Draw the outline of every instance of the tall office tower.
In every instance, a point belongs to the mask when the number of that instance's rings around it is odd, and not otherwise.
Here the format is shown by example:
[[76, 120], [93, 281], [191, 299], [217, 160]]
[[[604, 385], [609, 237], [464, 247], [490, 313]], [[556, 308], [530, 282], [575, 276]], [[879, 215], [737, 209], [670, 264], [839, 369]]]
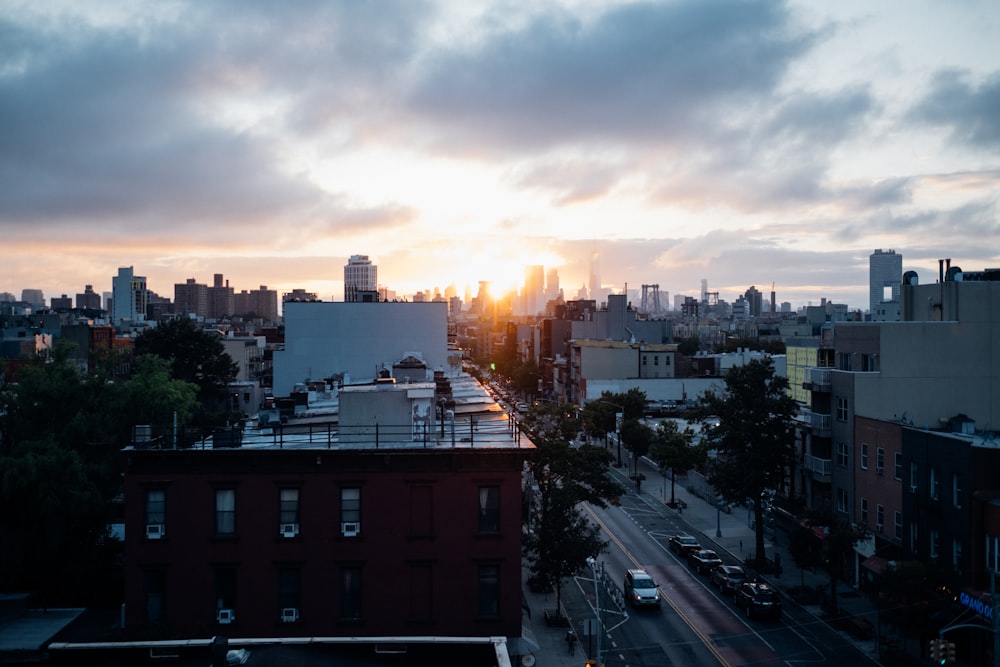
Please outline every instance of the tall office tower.
[[39, 289], [32, 289], [22, 289], [21, 301], [30, 305], [35, 309], [41, 309], [45, 307], [45, 301], [43, 291]]
[[743, 296], [746, 300], [748, 305], [748, 315], [751, 317], [760, 317], [763, 313], [763, 294], [754, 286], [750, 286]]
[[876, 249], [869, 259], [870, 312], [874, 313], [880, 304], [886, 302], [898, 302], [902, 280], [902, 255], [897, 253], [893, 250], [886, 250]]
[[68, 310], [72, 309], [72, 299], [64, 294], [59, 297], [51, 297], [51, 310]]
[[101, 310], [101, 295], [94, 292], [92, 285], [89, 284], [85, 286], [85, 292], [76, 294], [76, 305], [77, 309], [84, 309]]
[[700, 301], [705, 304], [708, 300], [708, 283], [707, 279], [702, 278], [701, 281], [701, 290]]
[[114, 323], [119, 323], [125, 321], [145, 321], [148, 302], [148, 293], [145, 277], [133, 275], [135, 270], [131, 267], [120, 267], [117, 276], [112, 279], [112, 318]]
[[174, 312], [183, 315], [193, 315], [197, 317], [208, 317], [208, 285], [196, 283], [195, 278], [188, 278], [184, 284], [174, 284]]
[[223, 274], [214, 274], [213, 286], [207, 288], [207, 317], [214, 319], [222, 319], [235, 314], [235, 298], [234, 289], [230, 287], [228, 281], [223, 281]]
[[268, 322], [274, 322], [278, 317], [278, 300], [277, 291], [268, 289], [266, 285], [261, 285], [259, 290], [243, 291], [234, 295], [234, 308], [236, 313], [242, 315], [252, 314]]
[[522, 302], [523, 314], [530, 316], [537, 315], [544, 310], [545, 302], [544, 267], [540, 265], [525, 266], [525, 277], [524, 288], [522, 294]]
[[560, 288], [558, 269], [554, 268], [550, 268], [546, 273], [546, 284], [545, 291], [547, 300], [555, 300], [559, 298], [561, 293]]
[[599, 263], [599, 255], [596, 249], [590, 255], [589, 278], [589, 299], [593, 300], [599, 304], [603, 301], [605, 296], [601, 285], [601, 281]]
[[371, 301], [375, 300], [377, 293], [377, 266], [372, 263], [367, 255], [354, 255], [349, 258], [348, 264], [344, 266], [344, 302], [350, 302]]

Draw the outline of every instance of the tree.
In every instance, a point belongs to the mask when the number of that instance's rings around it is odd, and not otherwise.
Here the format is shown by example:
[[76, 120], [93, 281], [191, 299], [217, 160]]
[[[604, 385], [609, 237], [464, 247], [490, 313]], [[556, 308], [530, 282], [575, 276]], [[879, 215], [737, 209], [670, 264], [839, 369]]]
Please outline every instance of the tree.
[[579, 433], [579, 421], [573, 412], [552, 404], [543, 404], [532, 409], [525, 421], [533, 425], [532, 436], [536, 448], [528, 463], [530, 478], [537, 487], [537, 504], [534, 509], [532, 527], [524, 543], [533, 579], [555, 587], [557, 609], [560, 601], [562, 579], [580, 570], [586, 564], [586, 558], [600, 554], [606, 546], [597, 527], [592, 525], [580, 511], [579, 504], [584, 501], [602, 508], [618, 500], [624, 489], [608, 475], [607, 466], [612, 457], [606, 450], [586, 444], [575, 448], [566, 435]]
[[755, 556], [758, 568], [765, 568], [763, 505], [760, 501], [763, 491], [781, 487], [794, 457], [794, 434], [792, 420], [797, 411], [797, 403], [787, 394], [788, 378], [776, 376], [772, 360], [753, 360], [745, 365], [733, 367], [725, 376], [725, 389], [720, 393], [705, 391], [694, 414], [701, 425], [704, 441], [716, 451], [715, 461], [710, 470], [712, 483], [725, 500], [732, 502], [752, 502], [755, 518]]
[[675, 506], [675, 475], [678, 470], [684, 473], [704, 462], [707, 455], [705, 445], [692, 445], [694, 433], [688, 427], [682, 432], [675, 420], [663, 420], [658, 425], [651, 444], [649, 455], [662, 468], [671, 468], [671, 494], [670, 505]]
[[637, 467], [638, 459], [648, 454], [655, 435], [652, 428], [638, 420], [624, 421], [620, 435], [623, 446], [630, 452], [635, 466], [633, 477], [638, 487], [640, 483]]
[[818, 528], [823, 534], [822, 540], [823, 560], [829, 575], [830, 591], [830, 613], [837, 616], [837, 579], [843, 572], [845, 564], [853, 557], [855, 545], [869, 537], [870, 533], [866, 526], [853, 524], [828, 506], [817, 507], [806, 511], [806, 525], [812, 528]]

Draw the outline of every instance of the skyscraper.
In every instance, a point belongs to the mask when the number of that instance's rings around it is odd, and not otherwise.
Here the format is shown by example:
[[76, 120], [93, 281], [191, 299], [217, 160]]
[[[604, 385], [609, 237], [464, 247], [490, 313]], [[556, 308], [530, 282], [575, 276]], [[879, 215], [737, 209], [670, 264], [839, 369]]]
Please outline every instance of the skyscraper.
[[874, 313], [880, 304], [886, 302], [898, 302], [902, 280], [902, 255], [897, 253], [893, 250], [885, 250], [877, 249], [869, 257], [870, 312]]
[[131, 267], [120, 267], [117, 276], [113, 278], [112, 293], [112, 318], [114, 323], [119, 323], [125, 321], [144, 321], [146, 317], [146, 310], [148, 303], [148, 293], [145, 277], [133, 275], [135, 270]]
[[525, 281], [522, 296], [524, 314], [531, 316], [537, 315], [544, 310], [545, 304], [544, 267], [540, 265], [533, 265], [525, 267]]
[[344, 302], [350, 302], [373, 301], [377, 299], [377, 266], [372, 263], [367, 255], [354, 255], [349, 258], [348, 264], [344, 266]]
[[590, 261], [589, 286], [589, 298], [599, 304], [603, 301], [605, 296], [601, 284], [601, 280], [599, 262], [599, 255], [595, 247], [594, 251], [591, 254]]

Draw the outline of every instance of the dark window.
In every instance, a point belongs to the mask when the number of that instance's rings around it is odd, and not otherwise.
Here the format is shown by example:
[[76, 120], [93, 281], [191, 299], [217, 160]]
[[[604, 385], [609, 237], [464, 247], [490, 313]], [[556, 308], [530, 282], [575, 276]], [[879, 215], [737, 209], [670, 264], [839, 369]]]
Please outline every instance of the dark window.
[[231, 489], [217, 489], [215, 493], [215, 521], [216, 533], [222, 535], [230, 535], [235, 533], [236, 527], [236, 490]]
[[860, 451], [860, 468], [867, 470], [869, 466], [869, 447], [867, 443], [862, 443]]
[[500, 569], [498, 565], [486, 564], [478, 566], [478, 617], [483, 618], [498, 618], [500, 606]]
[[428, 536], [433, 534], [433, 488], [429, 485], [411, 485], [410, 490], [410, 534], [418, 536]]
[[894, 455], [894, 480], [902, 480], [903, 472], [902, 453], [896, 452]]
[[839, 422], [846, 422], [848, 418], [848, 406], [847, 399], [843, 397], [838, 397], [836, 400], [836, 416]]
[[280, 517], [279, 522], [282, 524], [297, 524], [299, 521], [299, 489], [295, 488], [281, 488], [279, 494], [279, 505]]
[[235, 568], [229, 567], [216, 568], [215, 575], [215, 588], [216, 610], [224, 609], [231, 610], [235, 610], [236, 606], [236, 572]]
[[431, 563], [411, 563], [410, 568], [410, 619], [414, 621], [428, 621], [432, 620], [433, 576]]
[[499, 496], [500, 490], [498, 486], [481, 486], [478, 490], [478, 505], [479, 509], [478, 518], [478, 529], [480, 533], [498, 533], [500, 528], [499, 521]]
[[146, 570], [145, 577], [146, 605], [146, 621], [149, 623], [156, 623], [164, 619], [165, 613], [165, 606], [166, 576], [164, 570]]
[[341, 488], [341, 521], [345, 523], [356, 523], [360, 524], [361, 514], [361, 505], [360, 488], [355, 487]]
[[361, 596], [361, 568], [354, 566], [346, 566], [341, 568], [341, 597], [340, 614], [341, 620], [356, 621], [362, 619]]
[[146, 525], [165, 525], [165, 515], [166, 493], [164, 489], [148, 489], [146, 492]]
[[300, 605], [301, 592], [300, 585], [300, 569], [289, 567], [279, 569], [278, 574], [278, 592], [279, 614], [281, 609], [293, 608], [298, 609]]

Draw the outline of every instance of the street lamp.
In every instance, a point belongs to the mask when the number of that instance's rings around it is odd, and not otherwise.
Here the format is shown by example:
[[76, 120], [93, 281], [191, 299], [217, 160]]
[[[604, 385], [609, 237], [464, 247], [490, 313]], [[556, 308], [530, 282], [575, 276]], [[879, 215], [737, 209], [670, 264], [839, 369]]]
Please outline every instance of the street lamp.
[[717, 525], [716, 536], [717, 538], [721, 537], [721, 507], [722, 503], [721, 499], [717, 496], [716, 500], [717, 516]]
[[598, 563], [594, 557], [589, 557], [585, 560], [591, 568], [593, 576], [595, 600], [595, 610], [597, 642], [597, 647], [595, 656], [596, 660], [595, 664], [599, 667], [602, 665], [602, 637], [604, 633], [604, 628], [601, 603], [601, 591], [604, 581], [604, 565], [603, 560], [600, 564], [600, 582], [598, 575]]

